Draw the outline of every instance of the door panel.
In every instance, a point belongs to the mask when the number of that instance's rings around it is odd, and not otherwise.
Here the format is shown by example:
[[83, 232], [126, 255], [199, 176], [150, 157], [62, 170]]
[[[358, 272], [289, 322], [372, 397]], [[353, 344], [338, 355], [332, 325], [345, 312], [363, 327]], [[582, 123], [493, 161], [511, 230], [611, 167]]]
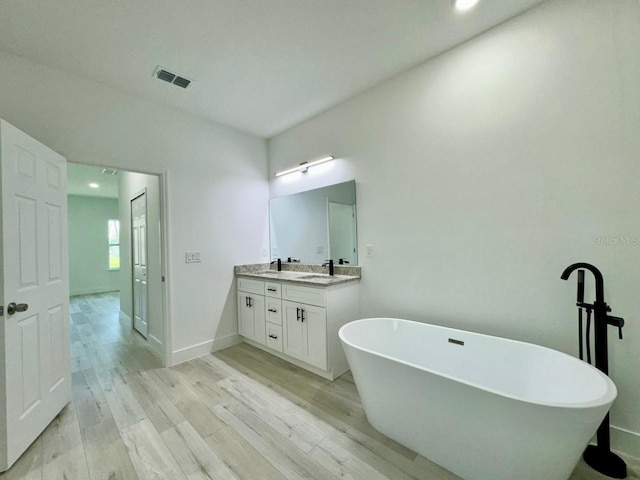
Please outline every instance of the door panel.
[[47, 226], [48, 254], [48, 270], [47, 281], [48, 283], [60, 281], [62, 273], [62, 214], [59, 206], [51, 205], [47, 204]]
[[251, 309], [254, 325], [254, 340], [262, 344], [266, 344], [266, 322], [265, 299], [263, 295], [252, 295]]
[[[2, 269], [0, 273], [0, 303], [4, 308], [4, 315], [0, 321], [0, 345], [2, 357], [0, 361], [0, 411], [6, 412], [6, 422], [0, 420], [0, 471], [7, 470], [71, 399], [68, 283], [66, 161], [59, 155], [4, 121], [0, 120], [1, 233], [0, 238]], [[9, 315], [6, 308], [11, 302], [28, 305], [28, 309]]]
[[38, 260], [37, 237], [37, 203], [35, 199], [22, 197], [16, 194], [18, 235], [18, 241], [20, 248], [19, 256], [20, 276], [19, 288], [25, 288], [37, 285], [37, 264]]
[[[65, 329], [65, 319], [63, 315], [63, 305], [58, 305], [48, 310], [48, 332], [50, 336], [50, 344], [53, 346], [61, 344], [69, 340], [65, 338], [66, 327]], [[62, 349], [55, 348], [51, 348], [48, 354], [48, 363], [50, 367], [50, 373], [48, 376], [48, 387], [50, 391], [58, 387], [59, 383], [64, 378], [60, 375], [64, 370], [66, 360]]]
[[238, 312], [239, 324], [238, 326], [240, 335], [253, 339], [254, 337], [254, 324], [253, 315], [247, 303], [247, 294], [240, 292], [238, 295]]
[[24, 417], [26, 413], [33, 409], [40, 400], [40, 372], [39, 368], [40, 362], [40, 350], [38, 344], [40, 334], [39, 329], [39, 315], [35, 314], [17, 321], [19, 346], [19, 352], [18, 357], [22, 359], [21, 371], [17, 378], [20, 385], [21, 397], [21, 404], [18, 411], [20, 420]]
[[303, 331], [303, 323], [298, 320], [298, 309], [301, 305], [287, 300], [282, 302], [283, 312], [283, 353], [304, 361], [306, 357], [305, 346]]
[[304, 312], [304, 338], [306, 353], [306, 362], [319, 368], [326, 370], [327, 366], [326, 328], [326, 309], [307, 305], [302, 305]]

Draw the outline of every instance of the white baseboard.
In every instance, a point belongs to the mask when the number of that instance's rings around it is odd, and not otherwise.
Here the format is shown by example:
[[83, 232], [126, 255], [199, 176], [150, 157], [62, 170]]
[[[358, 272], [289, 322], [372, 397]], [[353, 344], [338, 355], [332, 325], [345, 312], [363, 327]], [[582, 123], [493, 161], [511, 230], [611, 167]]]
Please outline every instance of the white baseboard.
[[163, 345], [161, 341], [156, 337], [153, 335], [149, 334], [147, 340], [147, 342], [154, 354], [155, 354], [161, 359], [162, 359], [163, 353]]
[[172, 358], [168, 365], [173, 366], [193, 359], [240, 343], [241, 339], [239, 335], [234, 333], [221, 337], [178, 350], [172, 352]]
[[100, 287], [96, 288], [84, 289], [74, 290], [70, 291], [70, 297], [77, 296], [104, 293], [119, 292], [119, 288], [115, 287]]
[[120, 317], [132, 328], [132, 319], [125, 313], [121, 310], [119, 312]]
[[634, 432], [618, 427], [612, 425], [610, 430], [611, 434], [611, 448], [622, 453], [638, 458], [640, 458], [640, 433]]

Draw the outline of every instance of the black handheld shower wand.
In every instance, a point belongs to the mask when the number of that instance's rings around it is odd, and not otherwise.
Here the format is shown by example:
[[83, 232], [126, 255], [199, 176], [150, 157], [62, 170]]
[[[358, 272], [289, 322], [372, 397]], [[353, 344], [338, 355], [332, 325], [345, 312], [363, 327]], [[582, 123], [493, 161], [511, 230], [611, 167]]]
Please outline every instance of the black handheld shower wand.
[[[579, 323], [578, 327], [579, 333], [579, 357], [582, 361], [584, 359], [583, 346], [584, 343], [583, 338], [583, 308], [579, 306], [578, 309]], [[577, 304], [579, 305], [584, 303], [584, 270], [578, 270], [577, 297]], [[587, 341], [589, 341], [589, 336], [587, 332]], [[591, 363], [590, 358], [589, 359], [589, 363]]]
[[[602, 274], [595, 266], [587, 263], [575, 263], [566, 268], [560, 278], [567, 280], [573, 271], [578, 269], [577, 304], [579, 309], [580, 345], [580, 356], [582, 360], [582, 309], [587, 309], [587, 333], [586, 337], [587, 351], [587, 359], [591, 364], [590, 339], [591, 312], [593, 312], [595, 339], [595, 366], [604, 373], [608, 375], [608, 325], [618, 326], [619, 330], [619, 338], [622, 339], [622, 328], [624, 324], [624, 319], [608, 315], [611, 310], [607, 305], [604, 299], [604, 282]], [[609, 414], [607, 414], [597, 431], [597, 446], [589, 445], [583, 455], [585, 462], [600, 473], [615, 478], [626, 478], [627, 470], [625, 462], [610, 450]], [[595, 279], [596, 297], [593, 304], [584, 303], [584, 270], [590, 270]]]

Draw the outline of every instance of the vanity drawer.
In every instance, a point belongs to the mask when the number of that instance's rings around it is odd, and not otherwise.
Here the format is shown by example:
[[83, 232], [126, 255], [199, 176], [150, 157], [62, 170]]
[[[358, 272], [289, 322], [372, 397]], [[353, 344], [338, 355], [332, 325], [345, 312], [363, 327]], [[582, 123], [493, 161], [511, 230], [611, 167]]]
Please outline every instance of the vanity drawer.
[[284, 283], [282, 286], [282, 299], [295, 302], [324, 307], [326, 305], [325, 292], [325, 288], [320, 288], [308, 287]]
[[281, 298], [281, 284], [277, 283], [267, 282], [265, 282], [265, 295], [269, 297], [280, 298]]
[[241, 277], [237, 277], [237, 290], [240, 291], [261, 295], [264, 295], [265, 292], [264, 281], [256, 280]]
[[282, 352], [283, 350], [282, 335], [282, 328], [280, 325], [276, 325], [266, 322], [266, 346], [275, 350]]
[[277, 299], [266, 297], [266, 321], [273, 324], [282, 325], [282, 303], [280, 299]]

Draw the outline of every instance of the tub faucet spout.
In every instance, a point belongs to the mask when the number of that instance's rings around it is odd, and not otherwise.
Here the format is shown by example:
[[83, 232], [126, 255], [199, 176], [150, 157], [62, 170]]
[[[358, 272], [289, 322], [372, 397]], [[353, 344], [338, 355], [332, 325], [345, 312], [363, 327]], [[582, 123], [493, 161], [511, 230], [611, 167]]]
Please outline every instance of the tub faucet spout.
[[581, 262], [579, 263], [575, 263], [567, 267], [563, 272], [560, 279], [567, 280], [573, 271], [577, 269], [585, 269], [591, 271], [594, 276], [596, 284], [596, 297], [595, 304], [604, 303], [604, 289], [603, 285], [604, 283], [602, 274], [598, 268], [590, 264]]

